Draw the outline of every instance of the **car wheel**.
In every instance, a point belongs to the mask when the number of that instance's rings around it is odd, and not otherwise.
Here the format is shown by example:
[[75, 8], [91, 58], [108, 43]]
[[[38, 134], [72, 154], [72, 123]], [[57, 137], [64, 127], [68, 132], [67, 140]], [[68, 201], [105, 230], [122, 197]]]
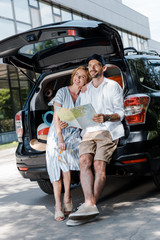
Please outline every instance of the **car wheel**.
[[[48, 194], [53, 194], [53, 187], [50, 181], [48, 180], [39, 180], [41, 181], [37, 181], [37, 182], [39, 186], [42, 191]], [[64, 186], [62, 183], [62, 193], [64, 193]]]
[[53, 194], [53, 188], [51, 182], [48, 180], [39, 180], [41, 181], [37, 181], [37, 182], [39, 186], [42, 191], [48, 194]]
[[153, 178], [154, 183], [158, 189], [160, 189], [160, 174], [155, 174], [154, 173]]

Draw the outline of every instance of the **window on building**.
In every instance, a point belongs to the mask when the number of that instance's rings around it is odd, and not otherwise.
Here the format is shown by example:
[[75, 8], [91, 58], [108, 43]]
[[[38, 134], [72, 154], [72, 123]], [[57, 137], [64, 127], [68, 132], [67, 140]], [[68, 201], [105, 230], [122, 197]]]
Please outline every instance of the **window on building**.
[[31, 12], [31, 16], [32, 26], [33, 28], [37, 27], [41, 25], [41, 19], [39, 10], [35, 8], [30, 8]]
[[144, 49], [147, 50], [148, 50], [148, 44], [147, 40], [144, 40]]
[[[28, 98], [29, 93], [32, 86], [32, 85], [24, 75], [25, 74], [23, 74], [20, 72], [18, 72], [19, 76], [20, 86], [21, 102], [22, 107], [23, 107], [25, 103], [27, 98]], [[23, 71], [29, 75], [33, 80], [33, 72], [29, 71], [23, 69]]]
[[129, 47], [133, 47], [132, 35], [130, 34], [128, 34], [128, 41]]
[[144, 39], [141, 38], [140, 41], [141, 50], [145, 50], [144, 45]]
[[53, 20], [52, 9], [50, 5], [46, 4], [40, 2], [39, 5], [40, 3], [40, 12], [42, 24], [43, 25], [51, 23], [53, 23]]
[[57, 22], [61, 22], [62, 20], [61, 13], [61, 9], [58, 7], [53, 6], [53, 10], [54, 22], [56, 23]]
[[29, 0], [29, 5], [33, 7], [38, 8], [39, 7], [38, 2], [37, 0]]
[[[0, 132], [5, 132], [14, 131], [15, 129], [14, 121], [15, 115], [18, 111], [22, 109], [28, 96], [29, 92], [31, 88], [31, 84], [25, 76], [21, 73], [17, 71], [14, 67], [10, 65], [0, 64]], [[30, 72], [26, 72], [31, 76], [33, 76], [33, 73], [29, 71]]]
[[138, 50], [138, 46], [137, 37], [136, 36], [132, 36], [133, 42], [133, 47], [137, 49], [135, 50]]
[[61, 11], [59, 7], [53, 6], [53, 13], [57, 15], [61, 15]]
[[0, 67], [0, 132], [2, 132], [13, 131], [14, 129], [13, 111], [12, 108], [13, 108], [12, 103], [12, 101], [10, 89], [8, 79], [7, 69], [7, 65], [3, 64], [1, 64]]
[[82, 20], [82, 16], [77, 14], [73, 14], [73, 20]]
[[21, 23], [17, 23], [17, 33], [20, 33], [26, 31], [31, 28], [31, 25]]
[[[2, 16], [8, 18], [13, 18], [13, 13], [12, 9], [11, 0], [1, 0], [0, 3], [0, 16]], [[6, 10], [7, 8], [7, 12]]]
[[138, 50], [141, 50], [140, 38], [138, 36], [137, 40]]
[[123, 35], [121, 31], [117, 29], [118, 32], [121, 38], [123, 37]]
[[0, 18], [0, 29], [4, 29], [3, 30], [2, 32], [1, 30], [0, 39], [1, 40], [15, 34], [15, 31], [14, 22], [11, 20], [4, 19]]
[[54, 22], [56, 23], [57, 22], [61, 22], [62, 20], [61, 16], [54, 15]]
[[62, 11], [61, 9], [62, 21], [72, 20], [72, 16], [71, 12], [68, 11], [63, 9]]
[[128, 38], [127, 33], [123, 32], [123, 43], [124, 47], [129, 47]]
[[29, 23], [31, 23], [29, 12], [28, 0], [24, 0], [18, 1], [20, 0], [15, 0], [13, 1], [14, 5], [14, 9], [16, 17], [16, 20], [19, 21]]

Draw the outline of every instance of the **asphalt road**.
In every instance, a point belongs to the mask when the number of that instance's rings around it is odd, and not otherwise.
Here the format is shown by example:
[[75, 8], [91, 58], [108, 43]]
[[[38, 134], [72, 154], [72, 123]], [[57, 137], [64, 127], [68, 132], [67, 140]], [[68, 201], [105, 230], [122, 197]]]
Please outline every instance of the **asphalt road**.
[[[132, 176], [128, 177], [113, 177], [109, 176], [102, 196], [98, 204], [100, 215], [96, 221], [79, 226], [73, 227], [66, 226], [66, 219], [64, 222], [58, 223], [54, 220], [54, 200], [52, 195], [47, 195], [40, 190], [36, 182], [31, 182], [27, 179], [23, 179], [16, 168], [15, 162], [14, 149], [9, 149], [11, 150], [0, 151], [0, 240], [45, 240], [58, 239], [73, 240], [90, 239], [95, 240], [99, 239], [104, 240], [160, 240], [160, 193], [154, 185], [150, 177], [136, 177]], [[83, 202], [83, 196], [80, 185], [79, 187], [72, 189], [72, 197], [75, 208], [81, 203]]]

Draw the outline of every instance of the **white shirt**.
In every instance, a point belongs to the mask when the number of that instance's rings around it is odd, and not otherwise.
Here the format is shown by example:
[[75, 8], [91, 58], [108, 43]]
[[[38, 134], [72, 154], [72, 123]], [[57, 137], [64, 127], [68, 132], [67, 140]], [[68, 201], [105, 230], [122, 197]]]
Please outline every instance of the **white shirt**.
[[119, 84], [113, 80], [105, 78], [104, 77], [104, 81], [96, 88], [93, 86], [92, 81], [88, 84], [86, 93], [81, 93], [81, 105], [83, 105], [91, 103], [95, 110], [97, 114], [111, 114], [118, 113], [120, 117], [120, 121], [113, 122], [109, 121], [107, 121], [101, 124], [97, 124], [97, 126], [85, 128], [82, 132], [82, 136], [87, 132], [93, 132], [101, 130], [108, 130], [112, 136], [112, 140], [114, 140], [124, 136], [124, 131], [123, 124], [120, 122], [124, 119], [124, 114], [123, 91]]

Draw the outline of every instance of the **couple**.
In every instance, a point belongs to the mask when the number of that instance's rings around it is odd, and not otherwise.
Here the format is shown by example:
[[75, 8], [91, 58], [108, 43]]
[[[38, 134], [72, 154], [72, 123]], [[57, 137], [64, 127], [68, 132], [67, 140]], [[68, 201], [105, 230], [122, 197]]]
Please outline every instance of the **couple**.
[[[72, 108], [76, 106], [91, 103], [93, 106], [97, 114], [93, 116], [93, 121], [97, 123], [97, 126], [92, 127], [82, 130], [82, 141], [80, 135], [80, 129], [70, 127], [70, 128], [61, 129], [58, 116], [55, 110], [54, 119], [49, 131], [47, 142], [46, 156], [47, 162], [47, 168], [50, 180], [53, 184], [54, 195], [55, 199], [55, 220], [60, 221], [65, 220], [65, 216], [69, 215], [69, 220], [66, 225], [77, 225], [87, 220], [90, 220], [99, 214], [96, 204], [101, 194], [105, 184], [106, 178], [106, 166], [110, 161], [118, 143], [118, 139], [124, 135], [124, 130], [121, 122], [124, 116], [123, 101], [123, 92], [119, 84], [114, 81], [104, 77], [104, 73], [106, 70], [106, 64], [104, 58], [97, 54], [95, 54], [87, 59], [88, 69], [84, 67], [80, 67], [73, 71], [71, 79], [71, 86], [59, 89], [54, 99], [51, 100], [50, 104], [67, 108]], [[71, 179], [70, 170], [79, 170], [80, 167], [80, 180], [84, 195], [85, 202], [80, 206], [76, 212], [72, 213], [73, 207], [70, 191], [70, 187]], [[63, 202], [64, 206], [62, 207], [61, 199], [62, 179], [64, 183], [64, 198]], [[87, 89], [83, 94], [81, 91], [82, 87], [87, 84]], [[92, 170], [92, 164], [94, 168], [94, 176]], [[91, 75], [92, 81], [89, 82]]]

